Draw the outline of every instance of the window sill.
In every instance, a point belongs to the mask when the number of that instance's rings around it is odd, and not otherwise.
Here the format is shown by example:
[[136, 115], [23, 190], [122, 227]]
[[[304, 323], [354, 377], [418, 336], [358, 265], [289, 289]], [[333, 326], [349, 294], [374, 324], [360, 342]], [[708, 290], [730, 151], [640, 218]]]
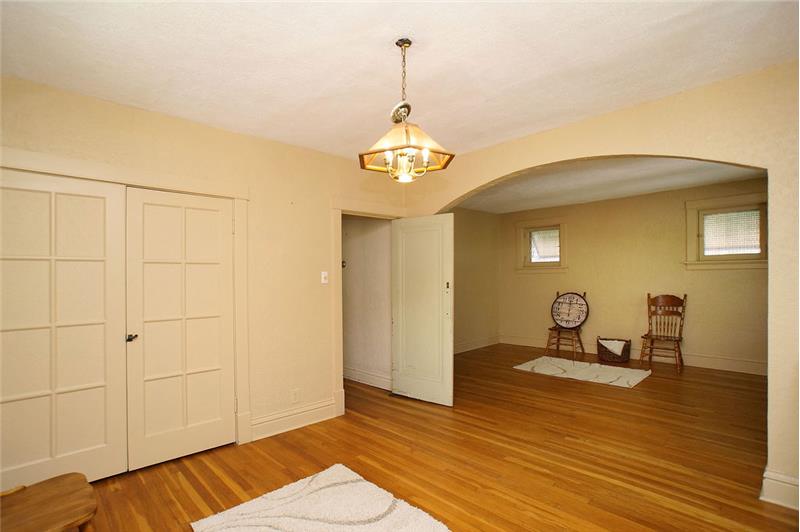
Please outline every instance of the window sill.
[[568, 266], [531, 266], [521, 267], [517, 266], [516, 269], [516, 273], [525, 274], [553, 273], [564, 273], [568, 270]]
[[764, 259], [747, 259], [743, 260], [692, 261], [684, 262], [687, 270], [733, 270], [756, 269], [766, 269], [768, 266], [768, 260]]

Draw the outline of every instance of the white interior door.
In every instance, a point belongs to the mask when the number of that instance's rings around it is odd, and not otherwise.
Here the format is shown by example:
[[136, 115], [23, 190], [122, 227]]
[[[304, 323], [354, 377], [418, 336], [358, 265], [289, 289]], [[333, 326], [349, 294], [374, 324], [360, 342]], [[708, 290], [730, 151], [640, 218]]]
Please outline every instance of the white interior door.
[[392, 220], [392, 391], [397, 394], [449, 406], [453, 405], [453, 305], [454, 223], [452, 214]]
[[0, 181], [1, 242], [0, 310], [0, 403], [2, 488], [39, 481], [62, 473], [81, 471], [91, 480], [116, 474], [127, 470], [125, 393], [124, 186], [3, 169]]
[[232, 201], [218, 198], [129, 188], [127, 194], [127, 333], [139, 337], [128, 343], [128, 406], [129, 468], [134, 469], [232, 442], [235, 438], [232, 235]]

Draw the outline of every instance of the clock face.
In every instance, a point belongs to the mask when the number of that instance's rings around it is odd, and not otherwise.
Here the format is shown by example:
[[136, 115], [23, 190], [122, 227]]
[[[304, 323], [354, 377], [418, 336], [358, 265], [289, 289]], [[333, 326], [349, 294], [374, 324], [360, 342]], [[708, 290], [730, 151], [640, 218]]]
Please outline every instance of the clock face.
[[554, 301], [551, 308], [551, 315], [556, 324], [564, 328], [571, 329], [579, 327], [586, 321], [589, 311], [588, 305], [584, 297], [576, 293], [570, 292], [559, 295]]

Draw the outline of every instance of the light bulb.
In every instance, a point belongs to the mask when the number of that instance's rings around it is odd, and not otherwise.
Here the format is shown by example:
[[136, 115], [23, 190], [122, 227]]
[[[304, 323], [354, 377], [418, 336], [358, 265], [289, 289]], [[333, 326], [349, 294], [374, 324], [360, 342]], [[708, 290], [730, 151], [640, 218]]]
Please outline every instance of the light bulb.
[[393, 152], [390, 150], [388, 150], [384, 152], [385, 163], [388, 165], [392, 165], [393, 156]]
[[397, 169], [402, 174], [410, 173], [412, 166], [408, 156], [406, 153], [400, 153], [398, 158]]
[[429, 162], [430, 151], [427, 147], [422, 150], [423, 163], [427, 166]]

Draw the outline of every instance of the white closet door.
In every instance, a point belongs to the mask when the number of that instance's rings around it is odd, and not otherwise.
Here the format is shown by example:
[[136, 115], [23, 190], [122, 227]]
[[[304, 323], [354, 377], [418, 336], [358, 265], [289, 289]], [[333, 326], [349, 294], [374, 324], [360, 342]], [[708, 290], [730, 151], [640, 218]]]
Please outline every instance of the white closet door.
[[226, 199], [130, 188], [127, 193], [127, 307], [128, 333], [139, 337], [128, 343], [128, 398], [129, 468], [134, 469], [235, 441], [232, 233], [232, 201]]
[[2, 488], [31, 483], [70, 471], [81, 471], [91, 480], [116, 474], [127, 469], [125, 387], [124, 226], [125, 188], [120, 185], [49, 176], [3, 169], [0, 181], [1, 241], [0, 310], [0, 403]]

